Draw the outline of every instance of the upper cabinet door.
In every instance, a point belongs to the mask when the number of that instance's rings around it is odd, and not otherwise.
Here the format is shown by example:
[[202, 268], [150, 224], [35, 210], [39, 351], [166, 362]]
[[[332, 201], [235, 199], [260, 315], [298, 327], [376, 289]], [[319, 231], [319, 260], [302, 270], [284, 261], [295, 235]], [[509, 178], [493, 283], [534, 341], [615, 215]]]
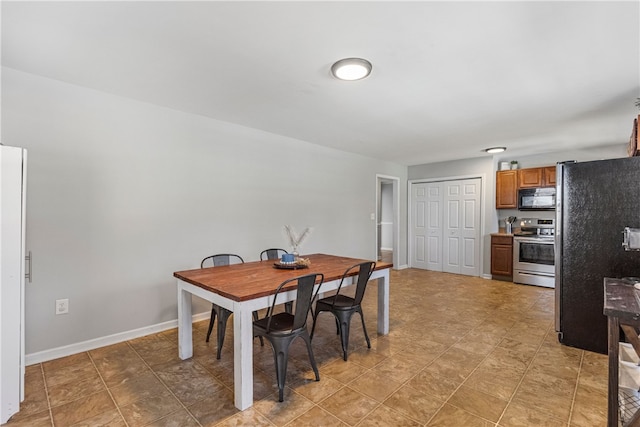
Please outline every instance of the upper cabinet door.
[[545, 167], [544, 170], [544, 186], [555, 186], [556, 184], [556, 166], [551, 166], [549, 167]]
[[502, 209], [517, 208], [517, 199], [518, 177], [518, 170], [505, 170], [496, 172], [496, 209]]
[[518, 170], [519, 188], [528, 188], [543, 187], [543, 168], [529, 168]]

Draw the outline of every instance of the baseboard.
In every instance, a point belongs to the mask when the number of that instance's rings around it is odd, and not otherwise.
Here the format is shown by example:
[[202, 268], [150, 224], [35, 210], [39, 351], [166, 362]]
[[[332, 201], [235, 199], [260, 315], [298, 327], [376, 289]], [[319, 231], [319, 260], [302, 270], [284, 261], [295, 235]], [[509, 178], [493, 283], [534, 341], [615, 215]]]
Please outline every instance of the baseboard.
[[482, 276], [481, 277], [485, 279], [489, 279], [489, 280], [493, 278], [491, 274], [482, 274]]
[[406, 264], [403, 265], [395, 267], [396, 270], [402, 270], [407, 269], [410, 267]]
[[[156, 333], [175, 328], [178, 326], [177, 319], [170, 321], [119, 333], [86, 341], [51, 349], [25, 355], [25, 365], [27, 366], [48, 361], [99, 348]], [[193, 322], [205, 320], [209, 318], [211, 312], [207, 312], [199, 313], [192, 316]]]

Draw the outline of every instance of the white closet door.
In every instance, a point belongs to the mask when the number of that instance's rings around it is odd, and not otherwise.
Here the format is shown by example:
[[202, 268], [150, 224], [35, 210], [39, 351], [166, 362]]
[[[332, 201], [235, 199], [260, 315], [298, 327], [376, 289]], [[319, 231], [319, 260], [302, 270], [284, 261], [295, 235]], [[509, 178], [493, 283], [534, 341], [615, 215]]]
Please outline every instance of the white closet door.
[[445, 222], [444, 226], [443, 259], [443, 271], [468, 275], [478, 276], [480, 272], [479, 260], [480, 236], [480, 210], [481, 182], [479, 178], [465, 180], [451, 181], [445, 182], [444, 207], [444, 214]]
[[0, 314], [0, 424], [5, 423], [11, 416], [19, 411], [20, 402], [24, 399], [24, 260], [25, 230], [24, 226], [25, 214], [26, 150], [14, 147], [0, 146]]
[[442, 215], [443, 185], [441, 182], [421, 183], [412, 185], [412, 253], [411, 267], [442, 271]]
[[428, 208], [426, 184], [412, 184], [412, 201], [411, 220], [412, 228], [411, 232], [412, 252], [411, 266], [416, 268], [427, 269], [427, 239], [428, 235], [427, 228], [427, 216]]

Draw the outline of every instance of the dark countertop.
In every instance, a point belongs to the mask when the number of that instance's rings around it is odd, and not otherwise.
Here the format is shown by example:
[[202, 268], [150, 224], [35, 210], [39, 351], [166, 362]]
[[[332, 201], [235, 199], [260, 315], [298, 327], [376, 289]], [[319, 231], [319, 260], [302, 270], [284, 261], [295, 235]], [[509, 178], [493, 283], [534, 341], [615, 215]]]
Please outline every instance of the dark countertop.
[[603, 311], [606, 316], [611, 316], [619, 318], [622, 324], [625, 320], [637, 322], [640, 318], [640, 290], [636, 289], [633, 285], [620, 279], [608, 278], [604, 278], [604, 307]]

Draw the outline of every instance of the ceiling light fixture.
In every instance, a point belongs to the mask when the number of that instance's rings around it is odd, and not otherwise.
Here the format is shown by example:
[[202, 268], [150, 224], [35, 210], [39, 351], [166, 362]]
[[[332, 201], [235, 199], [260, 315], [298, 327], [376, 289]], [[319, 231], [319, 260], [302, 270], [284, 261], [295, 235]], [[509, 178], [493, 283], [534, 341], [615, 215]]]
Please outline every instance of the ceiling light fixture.
[[334, 63], [331, 68], [333, 76], [341, 80], [353, 81], [362, 79], [366, 77], [371, 73], [372, 65], [369, 61], [359, 58], [345, 58]]
[[504, 152], [506, 149], [506, 147], [492, 147], [484, 150], [486, 152], [490, 154], [494, 154]]

